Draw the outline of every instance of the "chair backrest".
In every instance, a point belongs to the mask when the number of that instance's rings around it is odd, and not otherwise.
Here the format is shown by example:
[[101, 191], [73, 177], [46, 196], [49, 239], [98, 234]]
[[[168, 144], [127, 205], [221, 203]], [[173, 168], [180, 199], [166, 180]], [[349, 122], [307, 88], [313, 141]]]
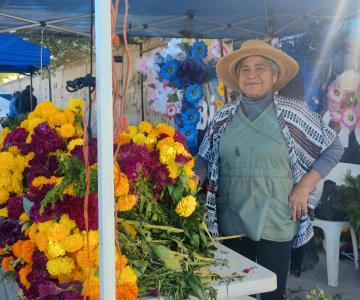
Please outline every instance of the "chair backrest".
[[358, 176], [360, 173], [360, 165], [358, 164], [342, 163], [338, 163], [330, 172], [326, 177], [319, 182], [316, 189], [317, 199], [319, 200], [321, 197], [323, 189], [323, 185], [325, 180], [330, 180], [334, 181], [337, 185], [342, 185], [344, 182], [346, 173], [350, 171], [352, 176]]

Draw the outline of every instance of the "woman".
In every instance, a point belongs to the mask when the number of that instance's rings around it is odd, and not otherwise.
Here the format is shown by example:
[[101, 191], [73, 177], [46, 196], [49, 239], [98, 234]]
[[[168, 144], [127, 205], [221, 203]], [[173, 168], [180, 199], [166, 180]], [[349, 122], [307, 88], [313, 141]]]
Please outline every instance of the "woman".
[[313, 233], [308, 211], [313, 211], [316, 203], [314, 189], [321, 178], [325, 177], [338, 161], [343, 153], [343, 149], [334, 131], [323, 123], [319, 115], [310, 111], [304, 102], [279, 96], [273, 93], [284, 87], [298, 72], [298, 63], [285, 53], [272, 47], [263, 41], [250, 40], [243, 43], [240, 49], [222, 58], [217, 65], [217, 74], [226, 86], [241, 93], [240, 100], [225, 107], [218, 112], [210, 124], [200, 148], [195, 170], [197, 176], [202, 183], [208, 176], [207, 206], [208, 210], [207, 226], [214, 235], [230, 236], [244, 234], [248, 238], [227, 240], [224, 244], [276, 273], [278, 286], [276, 291], [262, 295], [262, 299], [284, 299], [286, 292], [286, 281], [292, 244], [296, 248], [309, 241]]

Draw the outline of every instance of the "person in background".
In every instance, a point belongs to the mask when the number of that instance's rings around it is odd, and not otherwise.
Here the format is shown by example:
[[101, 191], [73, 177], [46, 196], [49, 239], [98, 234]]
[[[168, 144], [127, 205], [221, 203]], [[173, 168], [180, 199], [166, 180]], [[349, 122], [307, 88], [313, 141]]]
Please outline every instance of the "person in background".
[[212, 235], [233, 236], [246, 235], [246, 238], [231, 238], [223, 242], [226, 246], [266, 267], [277, 275], [277, 290], [260, 295], [262, 300], [278, 300], [286, 298], [286, 283], [292, 247], [299, 247], [307, 243], [313, 235], [312, 223], [309, 215], [313, 212], [317, 201], [314, 189], [319, 181], [326, 176], [339, 160], [344, 150], [335, 132], [322, 121], [320, 115], [311, 111], [303, 101], [280, 96], [275, 93], [285, 86], [298, 72], [298, 64], [292, 57], [260, 40], [250, 40], [244, 42], [239, 50], [233, 52], [220, 59], [216, 67], [218, 76], [229, 89], [240, 92], [240, 98], [219, 110], [209, 125], [207, 131], [200, 147], [195, 167], [195, 177], [202, 184], [208, 179], [206, 202], [208, 210], [207, 225]]
[[19, 91], [15, 91], [11, 100], [10, 101], [9, 107], [9, 111], [7, 115], [10, 118], [14, 118], [18, 115], [16, 107], [16, 104], [17, 98], [20, 94], [20, 92]]
[[33, 94], [34, 89], [28, 85], [21, 93], [17, 99], [16, 107], [18, 114], [26, 114], [34, 110], [37, 104], [37, 99]]

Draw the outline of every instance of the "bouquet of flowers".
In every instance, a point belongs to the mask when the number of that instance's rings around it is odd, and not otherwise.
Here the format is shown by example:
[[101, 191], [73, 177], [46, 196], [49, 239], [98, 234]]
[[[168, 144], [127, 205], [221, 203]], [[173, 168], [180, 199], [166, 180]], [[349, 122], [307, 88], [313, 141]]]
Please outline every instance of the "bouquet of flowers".
[[[98, 246], [97, 144], [95, 138], [85, 152], [84, 149], [82, 114], [82, 101], [74, 98], [64, 110], [59, 109], [49, 102], [41, 102], [18, 127], [12, 130], [6, 128], [1, 132], [0, 145], [0, 253], [2, 268], [6, 271], [5, 276], [16, 279], [25, 299], [99, 299]], [[174, 128], [162, 123], [155, 126], [147, 122], [142, 122], [137, 126], [131, 126], [117, 137], [114, 147], [114, 177], [117, 219], [116, 281], [117, 299], [131, 300], [143, 295], [166, 295], [173, 299], [185, 299], [192, 295], [200, 299], [213, 299], [216, 293], [203, 285], [217, 277], [206, 268], [215, 262], [209, 251], [208, 236], [204, 220], [205, 211], [204, 204], [197, 196], [197, 186], [192, 178], [194, 159], [186, 149], [184, 139]], [[89, 168], [86, 168], [85, 157], [88, 158]]]

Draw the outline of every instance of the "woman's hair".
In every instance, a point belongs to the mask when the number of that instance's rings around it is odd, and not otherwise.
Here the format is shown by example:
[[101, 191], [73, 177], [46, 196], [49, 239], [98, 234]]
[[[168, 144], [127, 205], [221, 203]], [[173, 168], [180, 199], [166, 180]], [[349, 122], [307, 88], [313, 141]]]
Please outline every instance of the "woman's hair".
[[[273, 75], [278, 75], [279, 71], [277, 65], [272, 60], [265, 57], [263, 57], [265, 61], [270, 67], [271, 71]], [[236, 75], [239, 76], [240, 68], [242, 63], [244, 59], [242, 59], [237, 63], [235, 68], [236, 72]]]

